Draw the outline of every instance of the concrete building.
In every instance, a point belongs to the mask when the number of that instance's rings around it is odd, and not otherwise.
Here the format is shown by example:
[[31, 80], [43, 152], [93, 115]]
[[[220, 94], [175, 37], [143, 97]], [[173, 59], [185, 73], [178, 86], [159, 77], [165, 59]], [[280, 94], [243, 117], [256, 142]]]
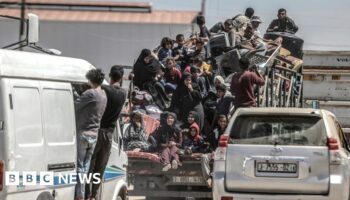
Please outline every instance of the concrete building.
[[[162, 37], [168, 36], [174, 38], [179, 32], [189, 36], [191, 32], [192, 23], [198, 13], [197, 11], [177, 11], [153, 10], [151, 3], [130, 3], [112, 2], [90, 1], [48, 0], [26, 0], [26, 12], [37, 14], [40, 19], [40, 40], [39, 45], [48, 48], [53, 48], [62, 51], [63, 56], [77, 57], [87, 60], [96, 66], [103, 68], [106, 72], [111, 66], [115, 64], [131, 66], [143, 47], [152, 49], [158, 46]], [[17, 21], [0, 18], [0, 43], [1, 47], [17, 41], [19, 37], [19, 24]], [[2, 1], [0, 4], [0, 15], [20, 16], [20, 5], [14, 2], [20, 1]]]

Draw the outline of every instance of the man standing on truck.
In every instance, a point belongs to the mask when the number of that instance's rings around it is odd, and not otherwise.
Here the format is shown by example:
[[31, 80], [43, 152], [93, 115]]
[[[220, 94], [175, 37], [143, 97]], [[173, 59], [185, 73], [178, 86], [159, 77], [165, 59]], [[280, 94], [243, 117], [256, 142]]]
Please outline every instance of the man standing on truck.
[[[112, 145], [113, 135], [114, 130], [116, 126], [116, 123], [123, 106], [126, 99], [126, 92], [121, 86], [122, 79], [124, 74], [123, 66], [113, 66], [110, 71], [109, 77], [110, 77], [110, 86], [103, 85], [102, 87], [106, 94], [107, 98], [107, 105], [104, 113], [101, 120], [101, 125], [98, 134], [98, 138], [96, 146], [92, 156], [91, 161], [89, 173], [99, 173], [102, 179], [109, 157]], [[89, 199], [94, 200], [96, 197], [100, 184], [96, 184], [92, 183], [91, 190], [90, 189], [90, 185], [86, 185], [85, 193], [85, 197]]]
[[262, 86], [265, 82], [263, 78], [257, 70], [258, 69], [254, 68], [254, 72], [249, 71], [249, 60], [245, 57], [244, 57], [239, 60], [240, 67], [243, 71], [237, 73], [232, 76], [231, 87], [230, 85], [231, 92], [235, 97], [234, 102], [235, 110], [241, 107], [252, 107], [256, 106], [256, 100], [254, 92], [254, 85]]
[[[92, 69], [87, 72], [86, 77], [88, 79], [91, 89], [86, 90], [84, 93], [75, 100], [76, 123], [77, 131], [77, 173], [81, 175], [81, 177], [88, 172], [92, 155], [96, 144], [98, 135], [98, 131], [100, 127], [100, 123], [101, 119], [106, 107], [107, 101], [106, 94], [104, 90], [102, 90], [101, 85], [104, 79], [104, 75], [100, 69]], [[85, 186], [81, 179], [77, 179], [78, 182], [76, 186], [75, 196], [77, 200], [84, 200]]]
[[278, 10], [278, 14], [277, 15], [278, 17], [279, 18], [272, 21], [267, 30], [267, 32], [286, 32], [294, 34], [298, 31], [298, 27], [292, 19], [287, 16], [287, 12], [286, 9], [282, 8]]
[[205, 42], [208, 42], [210, 37], [211, 37], [210, 33], [208, 29], [205, 24], [206, 22], [205, 17], [203, 15], [199, 15], [198, 17], [197, 15], [196, 22], [200, 31], [199, 36], [199, 38], [196, 38]]

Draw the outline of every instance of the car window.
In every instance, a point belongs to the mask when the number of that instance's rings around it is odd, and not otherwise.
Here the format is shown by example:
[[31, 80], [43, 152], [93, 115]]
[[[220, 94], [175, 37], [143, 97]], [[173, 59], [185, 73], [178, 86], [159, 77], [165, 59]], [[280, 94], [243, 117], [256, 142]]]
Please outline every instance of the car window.
[[338, 135], [340, 139], [341, 145], [342, 147], [348, 151], [349, 151], [349, 148], [347, 139], [344, 134], [340, 125], [338, 121], [334, 118], [333, 120], [334, 120]]
[[326, 146], [327, 142], [327, 138], [324, 123], [322, 118], [317, 116], [294, 116], [280, 115], [276, 116], [256, 115], [243, 115], [236, 119], [230, 132], [232, 143], [239, 144], [253, 144], [264, 145], [268, 144], [283, 145], [298, 145], [302, 146], [306, 145], [311, 146]]

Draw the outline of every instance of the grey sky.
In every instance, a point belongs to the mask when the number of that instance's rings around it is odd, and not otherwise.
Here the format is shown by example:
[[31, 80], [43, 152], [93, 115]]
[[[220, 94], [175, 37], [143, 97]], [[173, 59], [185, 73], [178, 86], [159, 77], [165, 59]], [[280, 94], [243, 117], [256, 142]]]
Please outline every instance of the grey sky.
[[[265, 31], [270, 22], [276, 17], [277, 10], [282, 7], [287, 9], [287, 15], [293, 19], [299, 27], [299, 32], [296, 34], [305, 40], [305, 44], [304, 49], [315, 50], [350, 50], [350, 0], [239, 0], [206, 0], [206, 14], [208, 27], [219, 21], [223, 21], [228, 18], [232, 17], [239, 13], [243, 13], [246, 7], [254, 7], [256, 15], [262, 17], [263, 23], [261, 26], [261, 31]], [[153, 2], [154, 9], [183, 10], [200, 10], [201, 4], [201, 0], [128, 0], [138, 2], [142, 1], [147, 2]]]

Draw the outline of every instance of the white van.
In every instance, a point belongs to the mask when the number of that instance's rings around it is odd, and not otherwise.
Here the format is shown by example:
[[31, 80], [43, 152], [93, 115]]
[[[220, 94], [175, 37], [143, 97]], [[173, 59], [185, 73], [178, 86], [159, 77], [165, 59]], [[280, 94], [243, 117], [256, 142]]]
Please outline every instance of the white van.
[[[56, 176], [76, 172], [76, 138], [75, 113], [73, 95], [73, 88], [79, 85], [88, 84], [85, 76], [86, 72], [94, 67], [86, 61], [78, 59], [54, 56], [34, 53], [5, 50], [0, 50], [0, 200], [45, 200], [49, 199], [62, 200], [73, 200], [75, 184], [59, 184]], [[127, 190], [126, 175], [127, 157], [122, 147], [122, 138], [119, 126], [117, 126], [109, 162], [108, 163], [99, 195], [100, 200], [111, 200], [115, 199], [122, 200], [126, 199]], [[32, 186], [24, 185], [20, 178], [20, 184], [12, 186], [6, 185], [5, 172], [23, 172], [29, 171], [38, 173], [43, 172], [54, 172], [54, 184], [47, 186], [37, 184]]]

